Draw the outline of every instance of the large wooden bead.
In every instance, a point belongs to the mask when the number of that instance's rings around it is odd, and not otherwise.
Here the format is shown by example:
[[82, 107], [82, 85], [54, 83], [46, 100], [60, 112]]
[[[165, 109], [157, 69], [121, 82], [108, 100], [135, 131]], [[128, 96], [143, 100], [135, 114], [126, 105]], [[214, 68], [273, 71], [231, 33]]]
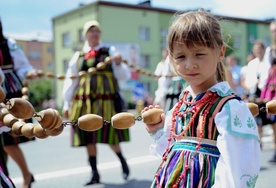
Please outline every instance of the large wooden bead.
[[24, 87], [21, 89], [21, 93], [24, 95], [28, 95], [29, 91], [28, 87]]
[[40, 124], [36, 124], [33, 128], [33, 133], [35, 137], [42, 139], [49, 137], [48, 136], [43, 128]]
[[85, 115], [84, 115], [78, 118], [78, 127], [83, 130], [88, 131], [95, 131], [101, 128], [102, 128], [103, 124], [103, 120], [102, 117], [94, 114], [87, 114]]
[[33, 130], [34, 126], [34, 124], [32, 123], [27, 123], [23, 125], [21, 129], [21, 131], [22, 135], [28, 138], [33, 138], [34, 136]]
[[266, 103], [266, 109], [268, 113], [272, 114], [276, 114], [276, 99], [272, 100]]
[[17, 136], [21, 136], [22, 134], [21, 130], [22, 126], [26, 124], [24, 121], [16, 121], [12, 126], [11, 131], [12, 129], [13, 134], [15, 134]]
[[66, 76], [63, 74], [58, 74], [57, 77], [57, 79], [61, 80], [65, 79]]
[[54, 123], [55, 126], [54, 126], [53, 130], [57, 128], [61, 128], [60, 127], [62, 124], [62, 118], [57, 110], [54, 109], [54, 110], [56, 117], [56, 121]]
[[43, 110], [41, 111], [36, 115], [39, 117], [35, 117], [41, 126], [45, 129], [54, 129], [55, 125], [54, 127], [53, 124], [52, 124], [55, 119], [56, 114], [55, 113], [52, 109], [48, 108], [50, 109]]
[[0, 87], [0, 102], [3, 102], [6, 97], [6, 94], [1, 86]]
[[259, 109], [257, 104], [253, 103], [246, 103], [247, 106], [251, 112], [251, 113], [254, 117], [258, 115], [259, 113]]
[[142, 113], [141, 115], [143, 119], [143, 122], [146, 124], [157, 124], [161, 122], [162, 121], [161, 116], [162, 112], [163, 113], [165, 112], [161, 109], [155, 108], [151, 109], [150, 109]]
[[45, 130], [46, 134], [50, 136], [56, 136], [60, 135], [63, 131], [64, 130], [64, 126], [63, 125], [59, 125], [61, 126], [52, 130]]
[[34, 108], [30, 102], [21, 98], [12, 98], [6, 103], [6, 107], [9, 111], [9, 113], [10, 113], [17, 118], [24, 119], [28, 119], [32, 117], [35, 111]]
[[88, 73], [92, 75], [96, 73], [97, 71], [98, 70], [94, 67], [92, 67], [88, 69]]
[[106, 66], [107, 65], [103, 62], [99, 62], [96, 66], [97, 69], [100, 70], [104, 70]]
[[3, 119], [4, 126], [5, 124], [6, 126], [11, 128], [13, 124], [17, 121], [19, 120], [11, 114], [6, 114]]
[[122, 112], [123, 113], [119, 113], [113, 116], [112, 115], [111, 122], [112, 126], [117, 129], [125, 129], [129, 128], [135, 124], [135, 119], [134, 115], [130, 113]]
[[10, 113], [9, 112], [7, 109], [7, 108], [0, 108], [0, 120], [3, 121], [4, 116]]

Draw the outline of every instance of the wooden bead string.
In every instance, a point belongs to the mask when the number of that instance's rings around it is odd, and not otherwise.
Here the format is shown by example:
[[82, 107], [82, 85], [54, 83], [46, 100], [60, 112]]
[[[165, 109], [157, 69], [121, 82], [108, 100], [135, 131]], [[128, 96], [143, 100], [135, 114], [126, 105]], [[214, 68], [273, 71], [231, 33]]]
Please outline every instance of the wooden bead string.
[[[71, 74], [70, 79], [76, 79], [76, 78], [85, 76], [88, 74], [95, 74], [97, 71], [102, 70], [104, 69], [106, 65], [111, 63], [112, 62], [111, 57], [106, 57], [104, 61], [105, 62], [99, 62], [96, 67], [93, 67], [89, 68], [87, 72], [85, 71], [81, 71], [77, 74], [79, 75], [72, 75]], [[122, 62], [134, 69], [134, 71], [140, 74], [143, 74], [148, 76], [157, 78], [161, 77], [161, 75], [157, 75], [146, 70], [141, 68], [141, 67], [131, 64], [130, 65], [126, 59], [123, 59]], [[45, 76], [49, 78], [54, 79], [55, 78], [59, 80], [63, 80], [66, 78], [65, 74], [59, 74], [55, 75], [53, 72], [49, 72], [43, 73], [43, 71], [41, 70], [37, 70], [38, 77], [42, 77]], [[177, 75], [173, 74], [172, 75], [168, 75], [165, 77], [174, 77]], [[27, 79], [31, 78], [31, 75], [27, 75]]]

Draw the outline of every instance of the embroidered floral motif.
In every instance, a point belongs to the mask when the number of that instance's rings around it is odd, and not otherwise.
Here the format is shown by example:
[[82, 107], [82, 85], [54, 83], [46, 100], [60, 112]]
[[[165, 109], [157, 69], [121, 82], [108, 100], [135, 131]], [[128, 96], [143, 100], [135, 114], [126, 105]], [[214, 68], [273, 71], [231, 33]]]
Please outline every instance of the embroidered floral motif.
[[246, 185], [248, 188], [254, 188], [258, 177], [259, 176], [255, 174], [252, 176], [248, 174], [243, 174], [245, 175], [242, 175], [240, 179], [242, 180], [243, 178], [247, 178]]
[[250, 128], [255, 129], [256, 127], [255, 121], [253, 121], [253, 119], [249, 117], [247, 121], [247, 126]]
[[239, 116], [235, 116], [234, 121], [234, 125], [237, 127], [241, 127], [242, 125], [241, 120], [237, 117]]

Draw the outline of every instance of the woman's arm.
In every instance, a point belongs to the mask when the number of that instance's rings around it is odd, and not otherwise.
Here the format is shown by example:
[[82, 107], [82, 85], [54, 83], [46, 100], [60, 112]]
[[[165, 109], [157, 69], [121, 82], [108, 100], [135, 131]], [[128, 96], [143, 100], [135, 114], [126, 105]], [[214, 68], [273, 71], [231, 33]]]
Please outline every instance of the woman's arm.
[[63, 108], [63, 112], [67, 111], [67, 114], [70, 107], [70, 102], [72, 99], [73, 94], [76, 87], [78, 83], [78, 78], [74, 79], [71, 79], [70, 76], [74, 75], [78, 75], [78, 69], [77, 64], [79, 57], [79, 52], [76, 52], [71, 59], [69, 63], [69, 65], [66, 74], [66, 78], [64, 81], [63, 89], [62, 91], [63, 101], [64, 99]]

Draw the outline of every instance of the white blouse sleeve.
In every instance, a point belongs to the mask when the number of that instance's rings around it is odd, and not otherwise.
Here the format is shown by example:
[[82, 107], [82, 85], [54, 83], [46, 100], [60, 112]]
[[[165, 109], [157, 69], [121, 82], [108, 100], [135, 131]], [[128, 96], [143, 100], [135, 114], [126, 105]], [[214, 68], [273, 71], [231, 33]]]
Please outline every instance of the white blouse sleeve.
[[253, 116], [248, 108], [244, 102], [233, 99], [226, 102], [224, 106], [220, 112], [216, 115], [215, 121], [219, 134], [217, 141], [217, 146], [220, 152], [220, 156], [217, 165], [215, 173], [215, 183], [213, 188], [222, 188], [220, 187], [229, 188], [236, 187], [241, 188], [254, 187], [257, 180], [260, 169], [260, 144], [258, 136], [257, 127]]
[[15, 40], [14, 40], [10, 38], [8, 40], [8, 44], [10, 51], [10, 53], [14, 63], [14, 69], [19, 77], [22, 79], [25, 79], [27, 73], [32, 70], [34, 69], [31, 64], [30, 64], [23, 51], [18, 45]]
[[64, 81], [64, 83], [62, 93], [64, 103], [63, 104], [63, 111], [68, 110], [69, 110], [70, 106], [70, 102], [72, 99], [73, 94], [76, 87], [79, 81], [79, 79], [78, 78], [74, 79], [70, 79], [70, 76], [74, 75], [78, 75], [78, 67], [77, 63], [79, 58], [79, 52], [76, 52], [71, 59], [69, 63], [68, 69], [66, 73], [66, 78]]
[[[150, 145], [150, 147], [149, 149], [151, 154], [158, 156], [159, 158], [163, 158], [162, 157], [165, 151], [168, 146], [168, 139], [170, 132], [170, 130], [172, 125], [171, 116], [171, 112], [173, 111], [171, 111], [166, 114], [164, 128], [160, 129], [155, 133], [150, 135], [154, 141], [154, 143]], [[170, 143], [170, 147], [174, 142], [173, 138], [171, 142]]]
[[4, 82], [5, 78], [2, 68], [0, 68], [0, 73], [1, 81], [0, 85], [1, 84]]
[[[129, 80], [131, 77], [131, 72], [129, 66], [122, 62], [120, 63], [122, 64], [116, 65], [115, 62], [112, 62], [112, 67], [115, 78], [118, 78], [116, 79], [120, 81]], [[112, 45], [109, 49], [109, 55], [112, 56], [119, 52], [117, 52], [115, 47], [113, 46]]]

